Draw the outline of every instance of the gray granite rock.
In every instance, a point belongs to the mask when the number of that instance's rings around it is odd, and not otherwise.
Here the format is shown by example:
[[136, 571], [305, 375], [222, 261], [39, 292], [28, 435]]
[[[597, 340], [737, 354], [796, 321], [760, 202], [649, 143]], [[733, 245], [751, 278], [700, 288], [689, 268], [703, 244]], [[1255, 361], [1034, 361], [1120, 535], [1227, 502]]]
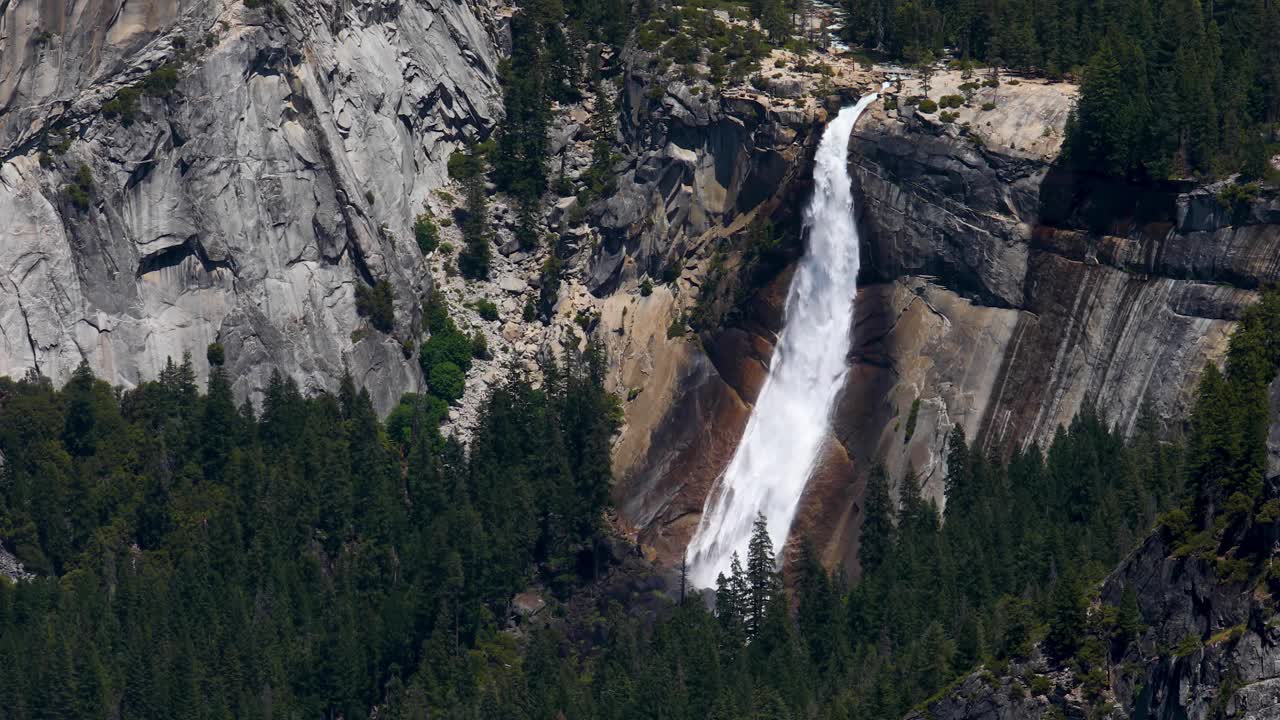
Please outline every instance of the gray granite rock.
[[[273, 369], [294, 377], [305, 390], [335, 387], [345, 367], [368, 384], [376, 406], [385, 412], [401, 393], [421, 388], [415, 360], [401, 350], [418, 335], [419, 300], [430, 283], [412, 235], [412, 222], [430, 192], [447, 181], [446, 160], [454, 148], [492, 122], [499, 104], [496, 75], [501, 22], [486, 1], [445, 2], [297, 0], [281, 18], [231, 2], [80, 0], [63, 5], [17, 0], [4, 5], [0, 57], [0, 277], [0, 373], [19, 376], [32, 367], [60, 383], [84, 359], [103, 378], [126, 387], [155, 376], [167, 358], [189, 351], [200, 374], [206, 371], [204, 349], [209, 342], [223, 342], [237, 395], [257, 399]], [[172, 93], [142, 96], [131, 121], [102, 112], [103, 103], [179, 54], [178, 37], [186, 41], [185, 60]], [[389, 336], [372, 329], [355, 313], [355, 287], [386, 279], [393, 284], [397, 322]], [[93, 176], [87, 206], [78, 208], [66, 191], [81, 166]], [[49, 150], [58, 137], [71, 141], [63, 154]]]

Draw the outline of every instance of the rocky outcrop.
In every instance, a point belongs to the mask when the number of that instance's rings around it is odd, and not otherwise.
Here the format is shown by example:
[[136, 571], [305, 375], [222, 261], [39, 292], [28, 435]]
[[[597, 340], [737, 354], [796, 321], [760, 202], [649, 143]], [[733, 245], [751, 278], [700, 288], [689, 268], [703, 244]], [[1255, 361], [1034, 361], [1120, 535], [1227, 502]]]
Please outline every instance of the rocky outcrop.
[[[447, 157], [461, 141], [490, 126], [497, 106], [496, 65], [502, 29], [487, 3], [298, 0], [285, 7], [272, 3], [79, 0], [61, 5], [15, 0], [0, 7], [0, 227], [0, 374], [19, 375], [32, 368], [60, 382], [84, 359], [106, 380], [126, 387], [155, 375], [167, 359], [191, 350], [197, 371], [205, 371], [204, 347], [222, 342], [237, 395], [256, 398], [274, 369], [293, 376], [304, 389], [334, 388], [345, 367], [368, 386], [380, 411], [422, 382], [411, 349], [418, 332], [419, 301], [430, 285], [411, 227], [428, 193], [445, 182]], [[385, 279], [394, 288], [396, 323], [389, 335], [370, 327], [355, 311], [355, 289]]]
[[[1190, 553], [1177, 549], [1166, 531], [1158, 530], [1124, 560], [1099, 588], [1089, 613], [1097, 619], [1120, 608], [1127, 590], [1135, 598], [1141, 628], [1132, 639], [1119, 634], [1107, 644], [1104, 670], [1090, 683], [1072, 663], [1045, 657], [1039, 650], [1009, 666], [1008, 674], [979, 670], [907, 717], [911, 720], [968, 720], [972, 719], [1033, 720], [1050, 717], [1171, 718], [1273, 718], [1280, 714], [1280, 622], [1263, 558], [1256, 573], [1220, 575], [1214, 553]], [[1257, 528], [1274, 543], [1276, 526], [1271, 522], [1269, 529]], [[1092, 623], [1106, 629], [1105, 619]]]
[[[826, 111], [812, 96], [797, 98], [774, 97], [744, 86], [725, 89], [672, 77], [651, 54], [633, 49], [623, 59], [627, 69], [621, 98], [623, 147], [628, 157], [617, 178], [617, 191], [593, 209], [602, 242], [592, 258], [588, 286], [599, 296], [646, 276], [659, 279], [667, 268], [682, 268], [711, 235], [732, 233], [764, 203], [786, 193], [800, 172]], [[850, 85], [866, 78], [848, 75]]]
[[0, 576], [7, 578], [13, 581], [20, 581], [32, 579], [35, 576], [26, 571], [21, 561], [0, 546]]

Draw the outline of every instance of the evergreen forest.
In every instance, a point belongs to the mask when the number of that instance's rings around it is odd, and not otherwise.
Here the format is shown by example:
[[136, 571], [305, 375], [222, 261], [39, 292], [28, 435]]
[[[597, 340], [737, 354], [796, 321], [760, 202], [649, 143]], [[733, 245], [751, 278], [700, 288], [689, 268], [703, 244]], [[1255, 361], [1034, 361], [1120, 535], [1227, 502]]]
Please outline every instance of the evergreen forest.
[[[36, 579], [0, 585], [0, 714], [7, 718], [287, 717], [478, 718], [895, 718], [979, 665], [994, 673], [1036, 647], [1073, 665], [1101, 689], [1111, 648], [1135, 636], [1140, 625], [1133, 596], [1100, 614], [1085, 612], [1092, 586], [1155, 525], [1183, 552], [1214, 559], [1221, 574], [1280, 584], [1266, 569], [1265, 525], [1280, 519], [1280, 502], [1264, 483], [1268, 383], [1280, 365], [1280, 293], [1272, 292], [1247, 312], [1231, 342], [1225, 370], [1207, 369], [1184, 441], [1170, 442], [1147, 416], [1127, 440], [1087, 408], [1047, 446], [983, 454], [956, 428], [948, 443], [945, 514], [923, 497], [913, 476], [901, 477], [896, 494], [880, 465], [870, 471], [856, 583], [823, 569], [810, 542], [800, 538], [785, 578], [761, 516], [748, 551], [706, 596], [673, 582], [656, 613], [608, 599], [587, 612], [566, 612], [616, 561], [608, 550], [609, 441], [619, 423], [618, 400], [602, 390], [603, 355], [596, 347], [547, 372], [542, 388], [515, 379], [495, 390], [468, 451], [439, 435], [431, 404], [409, 395], [385, 425], [374, 416], [368, 395], [347, 380], [338, 394], [304, 398], [288, 379], [273, 380], [260, 413], [233, 404], [225, 374], [216, 367], [201, 394], [188, 361], [170, 365], [158, 380], [121, 393], [81, 369], [61, 391], [40, 377], [0, 381], [1, 521]], [[512, 625], [511, 597], [534, 582], [549, 590], [551, 620]]]
[[618, 402], [602, 390], [603, 356], [592, 347], [564, 369], [548, 366], [541, 388], [515, 379], [494, 391], [468, 449], [438, 433], [440, 416], [432, 397], [407, 395], [385, 424], [376, 417], [367, 392], [345, 379], [339, 393], [304, 398], [292, 380], [274, 377], [257, 414], [250, 405], [235, 406], [225, 372], [216, 365], [202, 394], [189, 359], [169, 365], [157, 380], [122, 393], [99, 380], [83, 365], [60, 391], [40, 376], [0, 381], [0, 533], [36, 579], [16, 583], [0, 580], [0, 718], [366, 718], [378, 704], [451, 712], [490, 697], [496, 684], [485, 678], [511, 665], [519, 650], [512, 635], [500, 632], [512, 595], [536, 579], [562, 592], [600, 571], [603, 511], [609, 493], [609, 442], [619, 423]]
[[1147, 180], [1220, 177], [1239, 172], [1249, 181], [1266, 176], [1268, 159], [1277, 152], [1275, 131], [1280, 114], [1280, 7], [1266, 1], [1130, 0], [1108, 3], [1078, 1], [975, 3], [970, 0], [849, 0], [848, 37], [860, 46], [906, 62], [927, 65], [949, 53], [964, 65], [982, 64], [1055, 80], [1066, 78], [1082, 84], [1078, 105], [1068, 132], [1065, 156], [1076, 166], [1097, 173]]

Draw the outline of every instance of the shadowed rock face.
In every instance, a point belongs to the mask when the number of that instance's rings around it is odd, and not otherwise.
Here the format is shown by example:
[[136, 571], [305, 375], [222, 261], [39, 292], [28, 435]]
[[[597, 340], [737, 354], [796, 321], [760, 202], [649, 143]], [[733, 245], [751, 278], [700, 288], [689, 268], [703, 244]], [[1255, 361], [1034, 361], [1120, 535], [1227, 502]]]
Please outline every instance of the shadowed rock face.
[[[427, 194], [445, 181], [447, 155], [466, 137], [490, 125], [497, 102], [496, 69], [499, 33], [487, 4], [303, 0], [291, 3], [285, 17], [231, 2], [80, 0], [63, 4], [15, 0], [0, 7], [0, 280], [0, 374], [19, 375], [32, 368], [60, 382], [84, 359], [109, 382], [128, 386], [155, 376], [167, 359], [188, 352], [203, 375], [207, 343], [222, 342], [237, 396], [257, 399], [273, 369], [294, 377], [304, 389], [334, 389], [345, 367], [368, 386], [376, 406], [384, 412], [403, 392], [420, 388], [420, 373], [400, 345], [417, 336], [419, 302], [429, 283], [412, 235], [412, 221]], [[355, 287], [388, 278], [395, 289], [396, 327], [389, 336], [370, 328], [355, 310]], [[173, 91], [140, 95], [131, 119], [102, 111], [103, 104], [165, 63], [182, 61]], [[82, 165], [93, 179], [87, 203], [74, 203], [66, 190]]]
[[[1280, 714], [1280, 632], [1266, 582], [1255, 576], [1236, 582], [1218, 575], [1214, 562], [1197, 556], [1175, 557], [1174, 547], [1158, 530], [1130, 554], [1103, 584], [1095, 600], [1118, 608], [1127, 589], [1135, 595], [1143, 629], [1134, 640], [1108, 648], [1110, 666], [1100, 704], [1111, 706], [1102, 716], [1113, 718], [1181, 718], [1203, 720], [1222, 717], [1273, 718]], [[1069, 664], [1048, 659], [1036, 649], [1029, 658], [1014, 663], [1002, 677], [983, 670], [961, 680], [955, 687], [908, 716], [907, 720], [1040, 720], [1054, 706], [1069, 719], [1096, 715], [1084, 692], [1084, 678]], [[1256, 528], [1267, 547], [1278, 537], [1275, 523]], [[1048, 680], [1049, 692], [1039, 695], [1028, 691], [1035, 675]]]

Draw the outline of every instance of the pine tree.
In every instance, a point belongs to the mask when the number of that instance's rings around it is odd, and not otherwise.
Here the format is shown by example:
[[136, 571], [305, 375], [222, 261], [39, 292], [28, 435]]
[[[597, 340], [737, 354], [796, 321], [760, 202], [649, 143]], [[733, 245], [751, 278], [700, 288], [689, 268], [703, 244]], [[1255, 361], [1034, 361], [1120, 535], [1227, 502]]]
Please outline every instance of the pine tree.
[[716, 615], [721, 625], [728, 649], [735, 650], [746, 642], [747, 636], [746, 626], [749, 618], [751, 587], [736, 551], [731, 558], [730, 575], [726, 578], [722, 573], [717, 577], [716, 600]]
[[864, 510], [859, 549], [859, 561], [863, 576], [872, 574], [880, 568], [889, 557], [893, 543], [893, 508], [889, 490], [887, 475], [883, 464], [877, 462], [870, 470], [864, 496]]
[[1070, 657], [1080, 646], [1084, 634], [1087, 606], [1079, 584], [1071, 576], [1058, 579], [1052, 593], [1048, 630], [1045, 640], [1046, 647], [1050, 653], [1061, 659]]
[[[483, 169], [476, 169], [464, 182], [466, 193], [465, 200], [466, 216], [461, 225], [464, 247], [459, 253], [457, 262], [459, 272], [468, 279], [484, 279], [489, 276], [491, 257], [491, 230], [489, 226], [488, 205], [483, 182]], [[478, 159], [478, 153], [473, 146], [469, 153]]]
[[612, 195], [616, 181], [612, 169], [619, 156], [614, 150], [617, 139], [617, 112], [609, 94], [601, 84], [597, 84], [594, 94], [595, 104], [592, 120], [592, 151], [591, 164], [587, 172], [588, 187], [592, 194], [598, 197]]
[[768, 530], [766, 517], [759, 513], [753, 524], [752, 532], [749, 542], [746, 576], [749, 592], [745, 615], [745, 626], [748, 639], [754, 638], [761, 628], [769, 600], [780, 585], [771, 537]]
[[1141, 141], [1139, 136], [1146, 114], [1137, 111], [1131, 84], [1126, 79], [1112, 42], [1106, 42], [1090, 60], [1086, 68], [1077, 107], [1069, 124], [1067, 152], [1071, 159], [1090, 166], [1108, 174], [1123, 175], [1131, 170], [1136, 164]]
[[969, 451], [962, 426], [958, 422], [953, 428], [948, 438], [946, 461], [945, 493], [946, 501], [945, 511], [948, 522], [955, 518], [963, 518], [970, 512], [972, 504], [972, 470], [969, 457]]

